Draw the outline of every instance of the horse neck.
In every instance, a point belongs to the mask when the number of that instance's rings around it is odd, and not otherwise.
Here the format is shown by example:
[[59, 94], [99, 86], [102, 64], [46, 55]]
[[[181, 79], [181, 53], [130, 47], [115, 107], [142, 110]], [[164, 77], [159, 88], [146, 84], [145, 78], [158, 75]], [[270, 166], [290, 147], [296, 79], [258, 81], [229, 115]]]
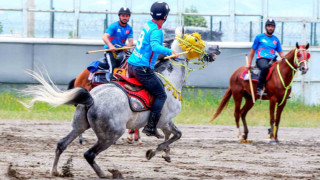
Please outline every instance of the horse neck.
[[[294, 69], [290, 68], [293, 67], [294, 67], [294, 62], [295, 50], [290, 50], [285, 56], [285, 58], [280, 61], [279, 64], [280, 67], [279, 67], [281, 74], [282, 77], [286, 85], [287, 85], [292, 81], [293, 77], [293, 70]], [[289, 63], [286, 62], [286, 58]], [[291, 67], [290, 66], [289, 65], [291, 63]]]
[[[177, 90], [181, 91], [182, 87], [183, 87], [187, 72], [186, 68], [188, 65], [186, 61], [185, 60], [181, 60], [177, 61], [169, 60], [166, 65], [168, 67], [161, 73]], [[172, 44], [171, 47], [171, 49], [176, 51], [176, 53], [180, 53], [184, 51], [178, 46], [179, 44], [179, 42], [175, 40]], [[186, 55], [182, 55], [178, 58], [186, 59]], [[179, 65], [174, 65], [176, 64], [181, 64]]]

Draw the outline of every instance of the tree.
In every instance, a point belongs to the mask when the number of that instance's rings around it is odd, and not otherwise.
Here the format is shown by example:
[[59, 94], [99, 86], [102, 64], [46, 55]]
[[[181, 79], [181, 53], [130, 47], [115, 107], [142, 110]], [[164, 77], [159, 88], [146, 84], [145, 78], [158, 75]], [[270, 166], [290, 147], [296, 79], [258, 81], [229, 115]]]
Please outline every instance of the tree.
[[[184, 24], [187, 26], [205, 27], [207, 27], [207, 23], [204, 17], [200, 16], [195, 16], [185, 15], [184, 18]], [[185, 13], [198, 13], [197, 9], [193, 6], [191, 6], [190, 9], [188, 8], [185, 9]]]
[[3, 31], [3, 26], [1, 22], [0, 23], [0, 35]]

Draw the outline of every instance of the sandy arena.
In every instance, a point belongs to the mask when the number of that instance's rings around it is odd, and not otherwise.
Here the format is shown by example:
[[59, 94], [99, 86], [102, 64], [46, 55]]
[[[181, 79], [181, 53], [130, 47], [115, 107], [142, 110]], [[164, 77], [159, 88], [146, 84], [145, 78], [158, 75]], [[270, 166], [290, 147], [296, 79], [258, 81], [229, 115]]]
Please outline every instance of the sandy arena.
[[[148, 149], [154, 149], [162, 141], [155, 138], [142, 135], [143, 145], [129, 144], [125, 141], [126, 134], [114, 145], [97, 156], [96, 161], [111, 179], [112, 175], [108, 170], [119, 170], [125, 179], [142, 179], [146, 178], [159, 179], [320, 179], [320, 128], [288, 128], [280, 127], [279, 133], [280, 145], [270, 145], [267, 136], [267, 127], [249, 127], [249, 140], [253, 140], [253, 144], [240, 144], [236, 136], [236, 126], [202, 126], [178, 125], [183, 134], [182, 138], [171, 146], [171, 163], [165, 162], [158, 153], [150, 162], [145, 158], [145, 154]], [[57, 141], [68, 133], [71, 127], [69, 122], [53, 122], [0, 120], [0, 179], [61, 179], [64, 177], [51, 177], [50, 172], [53, 161]], [[83, 153], [95, 143], [96, 137], [91, 129], [84, 133], [85, 145], [80, 145], [76, 139], [62, 155], [59, 164], [58, 169], [67, 176], [72, 176], [63, 178], [80, 179], [97, 178], [96, 174], [83, 157]], [[67, 171], [66, 173], [66, 163], [69, 158]]]

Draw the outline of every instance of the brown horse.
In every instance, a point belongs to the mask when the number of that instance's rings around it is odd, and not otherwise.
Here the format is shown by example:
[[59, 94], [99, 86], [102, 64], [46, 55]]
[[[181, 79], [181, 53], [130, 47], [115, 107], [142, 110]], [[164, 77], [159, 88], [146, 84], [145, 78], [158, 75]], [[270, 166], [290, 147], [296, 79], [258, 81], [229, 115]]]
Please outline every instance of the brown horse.
[[[309, 43], [305, 46], [301, 45], [300, 47], [296, 42], [296, 48], [289, 51], [282, 60], [276, 62], [275, 66], [272, 70], [270, 77], [266, 83], [265, 90], [268, 96], [262, 99], [268, 99], [270, 103], [269, 109], [270, 111], [270, 124], [271, 128], [269, 130], [270, 143], [278, 144], [278, 134], [277, 136], [282, 111], [286, 104], [287, 99], [291, 92], [291, 85], [295, 72], [299, 69], [304, 75], [308, 70], [308, 59], [310, 58], [310, 54], [306, 51], [309, 47]], [[216, 112], [211, 119], [212, 121], [219, 115], [230, 99], [232, 94], [235, 104], [235, 109], [234, 113], [237, 129], [238, 127], [238, 136], [243, 142], [247, 142], [248, 133], [248, 129], [246, 121], [246, 116], [248, 112], [253, 106], [253, 102], [251, 94], [249, 82], [244, 80], [240, 79], [240, 75], [246, 70], [246, 66], [242, 66], [233, 73], [230, 79], [230, 85], [225, 94]], [[244, 127], [244, 133], [241, 137], [241, 132], [239, 126], [239, 122], [240, 116]], [[241, 109], [241, 103], [243, 96], [245, 99], [245, 104]], [[254, 92], [256, 92], [257, 87], [257, 83], [253, 83]], [[276, 120], [274, 114], [277, 102], [278, 103], [276, 113]], [[256, 93], [254, 97], [259, 97]]]

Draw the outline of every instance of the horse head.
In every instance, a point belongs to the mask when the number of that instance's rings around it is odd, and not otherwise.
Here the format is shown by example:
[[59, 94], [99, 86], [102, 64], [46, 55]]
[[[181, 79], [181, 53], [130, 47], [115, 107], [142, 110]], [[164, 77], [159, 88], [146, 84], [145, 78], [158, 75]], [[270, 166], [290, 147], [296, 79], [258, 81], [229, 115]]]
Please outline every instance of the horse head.
[[216, 59], [215, 55], [219, 55], [221, 53], [219, 49], [219, 46], [213, 46], [207, 47], [207, 43], [203, 40], [202, 41], [201, 36], [200, 34], [196, 32], [191, 34], [184, 34], [184, 31], [182, 27], [182, 33], [176, 30], [176, 35], [175, 40], [179, 41], [179, 46], [183, 51], [187, 51], [186, 60], [189, 61], [193, 59], [197, 59], [200, 61], [212, 62]]
[[306, 74], [309, 68], [308, 67], [308, 60], [309, 60], [311, 56], [309, 52], [307, 51], [309, 47], [309, 42], [308, 44], [304, 46], [305, 45], [299, 45], [297, 41], [294, 57], [294, 66], [299, 69], [302, 73], [302, 74]]

